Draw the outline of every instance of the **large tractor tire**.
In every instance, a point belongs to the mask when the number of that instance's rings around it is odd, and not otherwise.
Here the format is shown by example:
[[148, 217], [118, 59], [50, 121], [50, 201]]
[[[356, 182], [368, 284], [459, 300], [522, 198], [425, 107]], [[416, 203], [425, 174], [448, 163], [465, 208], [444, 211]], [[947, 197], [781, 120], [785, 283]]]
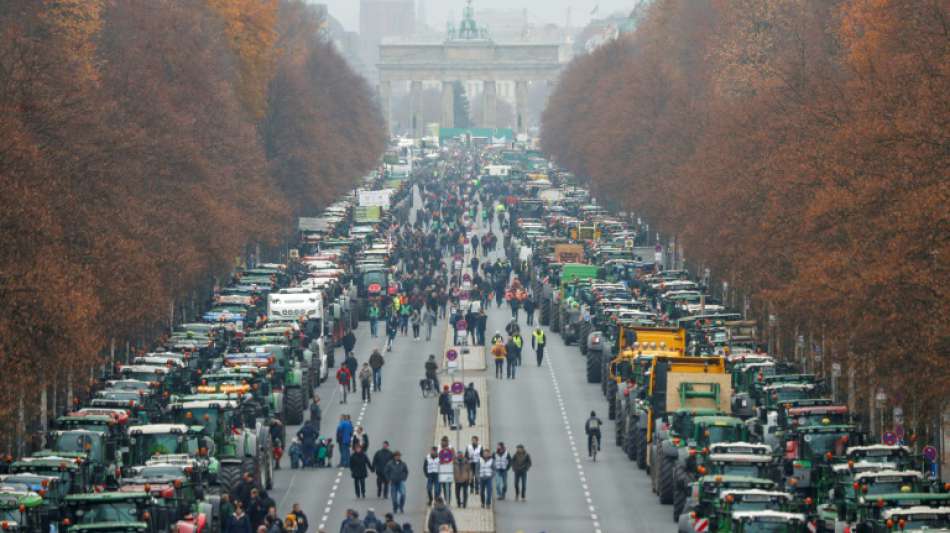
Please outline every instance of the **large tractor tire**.
[[622, 408], [620, 399], [615, 400], [616, 407], [615, 409], [617, 414], [616, 418], [615, 437], [615, 445], [622, 449], [625, 431], [624, 426], [626, 421], [626, 417]]
[[577, 341], [579, 349], [582, 355], [587, 355], [588, 351], [588, 338], [591, 328], [590, 323], [586, 322], [581, 324], [579, 328], [579, 333]]
[[550, 327], [551, 331], [556, 333], [560, 332], [561, 328], [561, 317], [559, 305], [555, 305], [552, 301], [551, 310], [551, 322]]
[[296, 387], [286, 389], [284, 400], [284, 413], [285, 423], [289, 425], [298, 425], [303, 423], [304, 417], [304, 412], [306, 409], [306, 397], [303, 388]]
[[636, 460], [636, 456], [638, 441], [638, 433], [632, 416], [627, 416], [628, 420], [625, 424], [624, 433], [624, 442], [623, 449], [629, 459], [632, 461]]
[[226, 464], [221, 464], [217, 476], [217, 480], [222, 492], [231, 493], [237, 486], [241, 480], [243, 474], [242, 465], [231, 463]]
[[602, 356], [600, 357], [601, 369], [601, 388], [602, 394], [606, 397], [608, 393], [608, 389], [610, 381], [609, 378], [609, 359]]
[[678, 523], [679, 517], [685, 507], [687, 496], [688, 484], [686, 479], [687, 475], [684, 466], [678, 463], [674, 470], [674, 484], [673, 507], [673, 521]]
[[548, 326], [550, 323], [550, 299], [543, 299], [540, 304], [539, 317], [539, 324], [542, 326]]
[[608, 386], [607, 404], [608, 402], [608, 420], [615, 420], [617, 415], [616, 404], [617, 387], [615, 383]]
[[658, 490], [659, 500], [661, 504], [673, 504], [674, 483], [673, 479], [675, 460], [664, 456], [657, 459], [659, 463], [658, 480]]
[[638, 468], [642, 470], [646, 470], [647, 435], [645, 428], [638, 431], [636, 451], [636, 460]]
[[587, 359], [587, 364], [586, 368], [587, 380], [588, 383], [599, 383], [601, 380], [601, 369], [600, 352], [589, 352]]

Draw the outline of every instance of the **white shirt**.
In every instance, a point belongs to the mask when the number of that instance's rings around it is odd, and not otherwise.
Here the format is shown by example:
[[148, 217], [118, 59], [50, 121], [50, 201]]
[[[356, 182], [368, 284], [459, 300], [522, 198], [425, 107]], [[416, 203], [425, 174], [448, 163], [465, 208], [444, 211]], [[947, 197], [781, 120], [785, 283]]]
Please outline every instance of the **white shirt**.
[[493, 458], [484, 459], [480, 457], [478, 462], [479, 466], [479, 479], [491, 478], [494, 474], [494, 462]]
[[467, 452], [468, 452], [471, 463], [477, 463], [481, 455], [482, 447], [480, 446], [475, 446], [470, 444], [467, 448]]
[[426, 472], [430, 474], [438, 473], [440, 461], [438, 456], [434, 457], [434, 458], [429, 455], [426, 455]]

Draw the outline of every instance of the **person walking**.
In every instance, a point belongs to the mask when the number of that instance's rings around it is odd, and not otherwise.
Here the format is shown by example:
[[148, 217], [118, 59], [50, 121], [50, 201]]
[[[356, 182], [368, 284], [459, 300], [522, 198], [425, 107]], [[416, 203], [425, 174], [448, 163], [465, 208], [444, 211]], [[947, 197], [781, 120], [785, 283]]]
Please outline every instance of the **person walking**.
[[516, 379], [517, 353], [517, 347], [513, 336], [511, 336], [505, 346], [506, 358], [506, 377], [509, 379]]
[[373, 390], [377, 392], [381, 391], [382, 373], [382, 368], [386, 361], [378, 349], [374, 349], [369, 359], [369, 364], [372, 370], [373, 376]]
[[427, 306], [423, 312], [423, 323], [426, 328], [426, 341], [430, 341], [432, 336], [432, 332], [434, 328], [437, 323], [438, 318], [437, 313], [435, 309], [431, 309]]
[[453, 462], [453, 479], [455, 483], [455, 492], [456, 506], [462, 508], [467, 507], [468, 495], [471, 489], [472, 477], [472, 471], [469, 464], [469, 458], [467, 454], [457, 453]]
[[471, 488], [476, 493], [480, 492], [480, 489], [478, 481], [478, 465], [480, 460], [483, 447], [480, 445], [478, 436], [472, 436], [471, 443], [467, 448], [466, 454], [469, 458], [470, 468], [472, 476], [471, 479]]
[[353, 353], [357, 339], [353, 331], [351, 329], [343, 336], [342, 341], [345, 353], [347, 356]]
[[424, 457], [423, 469], [426, 479], [426, 489], [428, 500], [427, 505], [431, 506], [434, 498], [437, 494], [439, 490], [439, 464], [438, 447], [432, 446], [429, 454]]
[[357, 499], [365, 499], [365, 481], [368, 476], [368, 472], [373, 469], [369, 459], [363, 450], [362, 446], [357, 443], [349, 460], [351, 475], [354, 481], [355, 494]]
[[452, 533], [457, 533], [458, 530], [454, 516], [451, 510], [447, 507], [443, 498], [440, 496], [435, 498], [435, 503], [430, 511], [427, 524], [427, 529], [428, 533], [440, 533], [445, 531], [444, 526], [449, 526]]
[[485, 344], [485, 336], [487, 325], [487, 318], [488, 318], [483, 306], [476, 315], [476, 344], [483, 347]]
[[315, 393], [309, 407], [310, 421], [319, 436], [322, 419], [322, 408], [320, 404], [321, 400], [319, 395]]
[[[369, 449], [369, 438], [363, 426], [360, 425], [355, 428], [351, 441], [351, 448], [355, 448], [356, 445], [359, 445], [363, 448], [364, 452]], [[349, 415], [347, 415], [347, 419], [349, 420]]]
[[363, 365], [358, 374], [360, 385], [362, 402], [371, 403], [371, 397], [373, 373], [372, 369], [370, 367], [368, 362], [364, 362]]
[[420, 313], [417, 309], [413, 309], [410, 315], [409, 319], [411, 326], [414, 340], [417, 341], [419, 340], [420, 333], [422, 322], [422, 318]]
[[377, 498], [389, 498], [389, 482], [386, 476], [386, 469], [388, 465], [393, 459], [393, 454], [390, 450], [390, 446], [388, 441], [384, 441], [381, 448], [374, 454], [372, 461], [372, 469], [376, 474]]
[[351, 392], [356, 393], [357, 391], [356, 381], [357, 379], [359, 368], [359, 364], [354, 354], [351, 352], [347, 354], [347, 355], [344, 361], [344, 364], [348, 369], [350, 373], [350, 380]]
[[388, 352], [392, 351], [392, 346], [398, 332], [398, 319], [394, 313], [387, 319], [386, 326], [386, 334], [387, 338], [386, 351]]
[[448, 385], [444, 385], [439, 397], [438, 402], [440, 414], [442, 415], [444, 425], [451, 427], [455, 425], [454, 416], [454, 410]]
[[493, 457], [491, 452], [486, 449], [482, 449], [478, 463], [478, 478], [480, 499], [482, 508], [490, 508], [491, 504], [493, 488], [493, 481], [495, 474]]
[[378, 338], [378, 322], [381, 315], [381, 311], [378, 303], [374, 302], [368, 311], [368, 316], [370, 324], [371, 336], [373, 338]]
[[515, 365], [520, 367], [522, 363], [522, 354], [524, 342], [519, 330], [516, 329], [511, 336], [513, 342], [515, 347]]
[[507, 494], [507, 484], [508, 472], [510, 468], [511, 457], [503, 442], [499, 442], [495, 453], [493, 457], [493, 465], [495, 472], [495, 486], [499, 500], [505, 499]]
[[474, 386], [474, 382], [470, 382], [463, 393], [463, 402], [466, 408], [469, 427], [473, 427], [475, 424], [477, 410], [480, 406], [480, 397], [478, 392]]
[[234, 512], [227, 521], [226, 533], [252, 533], [252, 529], [249, 516], [246, 514], [240, 501], [236, 501], [235, 504], [235, 508]]
[[336, 437], [340, 450], [340, 462], [339, 467], [349, 467], [350, 451], [352, 437], [354, 429], [348, 415], [342, 414], [336, 431]]
[[527, 319], [527, 325], [532, 326], [534, 323], [534, 315], [536, 304], [532, 296], [528, 296], [524, 301], [523, 304]]
[[514, 484], [516, 496], [516, 502], [520, 497], [521, 501], [526, 499], [526, 494], [527, 474], [532, 465], [531, 456], [526, 451], [522, 444], [517, 444], [515, 453], [511, 458], [511, 468], [514, 473]]
[[536, 327], [532, 334], [532, 346], [536, 352], [537, 365], [539, 368], [542, 364], [544, 356], [544, 351], [546, 344], [546, 337], [544, 332], [540, 327]]
[[341, 394], [341, 398], [340, 403], [344, 405], [347, 401], [347, 397], [350, 387], [350, 383], [353, 378], [353, 376], [348, 367], [344, 363], [337, 371], [336, 376]]
[[386, 465], [385, 472], [386, 479], [390, 483], [390, 487], [393, 507], [393, 514], [404, 513], [406, 494], [405, 484], [409, 474], [407, 465], [402, 461], [401, 452], [397, 450], [393, 454], [393, 459]]
[[500, 339], [493, 343], [491, 350], [495, 364], [495, 375], [496, 379], [503, 379], [503, 369], [507, 356], [507, 349]]

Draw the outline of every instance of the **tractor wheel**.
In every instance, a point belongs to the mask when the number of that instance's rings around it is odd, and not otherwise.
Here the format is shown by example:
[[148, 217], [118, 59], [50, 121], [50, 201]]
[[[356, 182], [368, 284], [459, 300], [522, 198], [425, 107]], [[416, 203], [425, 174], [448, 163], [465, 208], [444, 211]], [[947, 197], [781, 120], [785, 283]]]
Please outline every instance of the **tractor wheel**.
[[673, 507], [673, 521], [678, 522], [680, 514], [682, 513], [685, 506], [688, 486], [685, 469], [682, 464], [677, 464], [674, 470], [674, 484]]
[[608, 389], [607, 401], [608, 405], [608, 420], [615, 420], [617, 415], [616, 410], [616, 399], [617, 389], [616, 384], [611, 384]]
[[674, 483], [673, 478], [674, 465], [675, 459], [671, 459], [664, 456], [659, 458], [658, 487], [659, 500], [661, 504], [673, 504]]
[[273, 489], [273, 485], [274, 469], [272, 461], [269, 458], [266, 462], [266, 466], [263, 473], [264, 477], [264, 481], [263, 483], [266, 490], [270, 490]]
[[223, 492], [230, 493], [237, 487], [241, 480], [243, 472], [241, 465], [235, 464], [222, 464], [217, 475], [218, 484]]
[[646, 431], [642, 429], [638, 431], [636, 451], [636, 460], [638, 468], [642, 470], [646, 470], [646, 462], [647, 440]]
[[302, 388], [286, 388], [284, 400], [284, 405], [285, 423], [289, 425], [300, 425], [303, 421], [306, 401], [306, 397]]
[[560, 332], [561, 326], [560, 317], [560, 308], [552, 302], [551, 311], [551, 322], [550, 327], [551, 331], [556, 333]]
[[610, 381], [609, 378], [609, 359], [601, 356], [600, 360], [601, 368], [601, 387], [602, 393], [605, 397], [608, 393], [608, 389]]
[[540, 326], [548, 326], [550, 323], [550, 301], [547, 299], [543, 299], [540, 306], [539, 321]]
[[617, 404], [616, 410], [617, 414], [616, 418], [615, 437], [615, 445], [622, 449], [623, 443], [624, 433], [625, 415], [620, 404], [619, 398], [615, 403]]
[[586, 355], [588, 352], [588, 338], [590, 331], [589, 323], [584, 323], [579, 329], [578, 346], [580, 351], [582, 355]]
[[587, 357], [587, 365], [586, 370], [588, 383], [599, 383], [601, 380], [601, 371], [600, 352], [590, 352]]
[[628, 420], [625, 424], [624, 444], [623, 448], [628, 458], [632, 461], [636, 459], [637, 441], [637, 433], [635, 429], [634, 421], [632, 416], [627, 416]]

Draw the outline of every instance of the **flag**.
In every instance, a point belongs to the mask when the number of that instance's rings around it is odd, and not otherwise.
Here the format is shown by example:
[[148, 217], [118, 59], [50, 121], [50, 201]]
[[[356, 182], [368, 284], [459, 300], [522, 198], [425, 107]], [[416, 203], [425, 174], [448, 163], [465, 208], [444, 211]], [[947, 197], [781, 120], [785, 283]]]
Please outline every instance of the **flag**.
[[599, 5], [600, 4], [596, 5], [595, 6], [590, 13], [591, 16], [593, 16], [598, 13], [599, 9]]

